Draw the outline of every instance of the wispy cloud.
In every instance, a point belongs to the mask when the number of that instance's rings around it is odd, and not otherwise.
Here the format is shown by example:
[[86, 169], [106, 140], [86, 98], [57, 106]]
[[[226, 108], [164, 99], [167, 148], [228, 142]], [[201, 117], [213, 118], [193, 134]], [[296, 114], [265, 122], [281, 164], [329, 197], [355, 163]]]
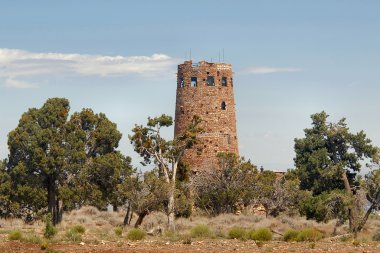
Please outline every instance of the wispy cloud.
[[26, 88], [28, 85], [15, 80], [19, 77], [27, 77], [39, 75], [74, 75], [97, 76], [122, 76], [134, 74], [147, 77], [158, 76], [170, 76], [174, 71], [176, 60], [167, 55], [163, 54], [154, 54], [150, 56], [114, 56], [100, 55], [78, 54], [54, 53], [38, 53], [22, 50], [0, 48], [0, 77], [6, 78], [6, 85], [10, 87]]
[[304, 70], [300, 68], [286, 67], [272, 67], [262, 66], [260, 67], [252, 67], [244, 69], [239, 73], [244, 74], [255, 74], [253, 75], [268, 74], [284, 72], [300, 72]]
[[5, 87], [10, 88], [26, 89], [31, 88], [39, 88], [33, 84], [32, 84], [28, 82], [17, 80], [10, 78], [9, 78], [5, 80]]

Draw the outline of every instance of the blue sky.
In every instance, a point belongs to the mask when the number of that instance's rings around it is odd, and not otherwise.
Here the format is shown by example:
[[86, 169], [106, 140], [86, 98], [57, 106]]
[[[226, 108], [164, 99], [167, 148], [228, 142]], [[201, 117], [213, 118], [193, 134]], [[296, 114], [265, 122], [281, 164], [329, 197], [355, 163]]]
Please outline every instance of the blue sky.
[[[380, 1], [341, 1], [335, 0], [303, 1], [222, 1], [85, 1], [33, 1], [1, 0], [0, 5], [0, 158], [5, 158], [8, 153], [6, 142], [8, 132], [15, 128], [22, 113], [31, 107], [40, 107], [49, 97], [65, 97], [70, 100], [72, 112], [91, 107], [96, 112], [104, 112], [115, 123], [124, 135], [119, 147], [123, 153], [133, 157], [135, 165], [140, 161], [130, 146], [127, 136], [135, 123], [145, 123], [147, 117], [166, 113], [174, 116], [176, 82], [175, 78], [176, 66], [189, 56], [188, 52], [191, 47], [193, 60], [218, 61], [219, 52], [224, 48], [226, 62], [232, 64], [235, 74], [235, 94], [240, 154], [269, 169], [283, 170], [293, 166], [293, 139], [303, 135], [303, 129], [310, 126], [310, 115], [323, 110], [327, 111], [333, 121], [345, 116], [353, 132], [363, 129], [376, 145], [380, 145], [380, 118], [377, 113], [380, 106]], [[173, 129], [166, 131], [167, 137], [172, 137]]]

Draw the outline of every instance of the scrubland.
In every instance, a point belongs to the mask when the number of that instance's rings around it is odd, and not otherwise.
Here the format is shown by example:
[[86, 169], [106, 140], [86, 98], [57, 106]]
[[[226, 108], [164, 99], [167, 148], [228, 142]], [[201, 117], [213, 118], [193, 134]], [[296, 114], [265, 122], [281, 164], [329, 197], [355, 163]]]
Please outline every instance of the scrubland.
[[224, 214], [214, 217], [210, 217], [199, 214], [195, 214], [189, 218], [177, 218], [176, 223], [176, 232], [166, 231], [167, 218], [164, 213], [155, 212], [148, 215], [139, 229], [135, 229], [131, 226], [122, 227], [125, 212], [100, 211], [93, 207], [84, 207], [79, 210], [75, 210], [64, 215], [62, 223], [58, 225], [50, 238], [46, 239], [46, 230], [44, 221], [37, 221], [32, 224], [25, 224], [21, 219], [0, 219], [0, 252], [353, 252], [380, 252], [380, 231], [380, 217], [372, 215], [365, 228], [355, 240], [347, 233], [348, 229], [347, 223], [335, 229], [336, 220], [326, 223], [318, 223], [301, 217], [281, 215], [275, 218], [243, 213], [239, 215], [231, 214]]

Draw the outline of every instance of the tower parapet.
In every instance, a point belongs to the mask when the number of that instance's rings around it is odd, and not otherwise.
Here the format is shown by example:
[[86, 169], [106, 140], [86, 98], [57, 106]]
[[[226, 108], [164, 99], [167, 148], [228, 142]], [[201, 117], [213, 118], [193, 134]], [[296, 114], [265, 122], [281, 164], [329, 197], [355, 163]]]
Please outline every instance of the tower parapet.
[[201, 144], [185, 152], [183, 160], [191, 166], [192, 170], [196, 170], [214, 167], [218, 164], [216, 156], [218, 152], [231, 152], [238, 155], [238, 144], [236, 126], [236, 118], [233, 88], [233, 74], [231, 65], [224, 63], [211, 63], [204, 61], [197, 63], [190, 61], [186, 61], [182, 64], [178, 65], [175, 122], [175, 136], [184, 131], [194, 115], [200, 116], [202, 120], [201, 126], [205, 132], [198, 136], [201, 140]]

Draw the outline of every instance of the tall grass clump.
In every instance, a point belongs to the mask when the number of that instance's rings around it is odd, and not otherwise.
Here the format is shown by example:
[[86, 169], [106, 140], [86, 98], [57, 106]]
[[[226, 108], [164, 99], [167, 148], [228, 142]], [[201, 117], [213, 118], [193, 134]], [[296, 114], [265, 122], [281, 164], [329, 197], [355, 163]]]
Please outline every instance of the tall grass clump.
[[231, 229], [228, 232], [228, 237], [231, 239], [236, 239], [245, 240], [247, 237], [247, 232], [244, 228], [236, 227]]
[[74, 242], [77, 242], [82, 241], [82, 234], [78, 233], [77, 231], [73, 229], [70, 229], [65, 232], [65, 234], [66, 240]]
[[11, 240], [20, 240], [22, 237], [22, 233], [20, 231], [16, 230], [12, 231], [11, 231], [8, 236], [8, 239]]
[[132, 229], [128, 232], [127, 237], [128, 239], [133, 241], [140, 240], [144, 239], [145, 235], [146, 235], [145, 232], [138, 228], [134, 228]]
[[212, 236], [212, 232], [208, 226], [203, 224], [200, 224], [195, 226], [191, 229], [190, 234], [192, 238], [205, 238], [210, 237]]
[[85, 229], [84, 226], [80, 225], [76, 225], [71, 229], [74, 231], [79, 234], [83, 234], [85, 233]]
[[256, 241], [260, 241], [265, 242], [263, 241], [268, 241], [272, 240], [272, 232], [267, 228], [261, 228], [255, 231], [250, 232], [249, 237], [251, 239]]
[[120, 227], [116, 227], [114, 230], [115, 235], [119, 237], [123, 236], [122, 235], [123, 229]]
[[50, 239], [54, 237], [57, 233], [58, 232], [57, 228], [53, 225], [51, 220], [52, 218], [51, 214], [47, 214], [45, 217], [45, 222], [44, 237], [48, 239]]
[[41, 244], [43, 242], [42, 238], [35, 234], [28, 233], [28, 234], [23, 235], [21, 239], [19, 239], [23, 242], [37, 244]]

